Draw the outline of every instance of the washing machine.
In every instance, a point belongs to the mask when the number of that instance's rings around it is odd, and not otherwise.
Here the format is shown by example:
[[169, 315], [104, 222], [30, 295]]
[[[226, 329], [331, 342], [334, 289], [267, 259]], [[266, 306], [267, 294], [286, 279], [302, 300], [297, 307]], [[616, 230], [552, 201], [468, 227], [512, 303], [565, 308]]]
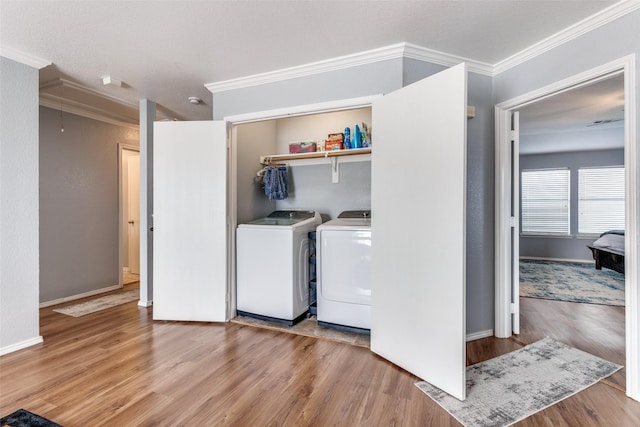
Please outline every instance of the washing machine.
[[317, 243], [316, 263], [317, 267], [317, 321], [322, 326], [334, 326], [357, 330], [370, 330], [371, 314], [371, 211], [344, 211], [338, 217], [319, 226], [316, 231]]
[[278, 322], [291, 325], [305, 316], [309, 307], [309, 242], [308, 233], [315, 230], [322, 222], [321, 216], [317, 212], [308, 210], [277, 210], [265, 217], [243, 224], [239, 224], [236, 233], [237, 263], [237, 314]]

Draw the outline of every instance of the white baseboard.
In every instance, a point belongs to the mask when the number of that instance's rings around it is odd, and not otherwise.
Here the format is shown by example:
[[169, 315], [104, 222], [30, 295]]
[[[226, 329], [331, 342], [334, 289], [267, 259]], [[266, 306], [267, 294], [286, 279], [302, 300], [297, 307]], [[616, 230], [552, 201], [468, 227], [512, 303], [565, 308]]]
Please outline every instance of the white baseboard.
[[95, 290], [84, 293], [58, 299], [50, 301], [40, 303], [39, 307], [43, 308], [72, 301], [83, 298], [115, 290], [121, 289], [124, 287], [121, 285], [114, 285], [112, 286]]
[[559, 258], [537, 257], [526, 256], [522, 256], [518, 259], [523, 260], [543, 261], [556, 262], [563, 262], [578, 263], [595, 264], [595, 260], [581, 259], [573, 259]]
[[153, 301], [151, 300], [145, 301], [139, 300], [138, 305], [138, 306], [143, 307], [149, 307], [153, 305]]
[[43, 342], [43, 338], [41, 335], [37, 337], [33, 338], [14, 344], [4, 347], [0, 348], [0, 356], [20, 350]]
[[466, 335], [466, 342], [472, 341], [483, 338], [494, 336], [494, 331], [495, 330], [491, 329], [489, 330], [481, 331], [469, 334]]

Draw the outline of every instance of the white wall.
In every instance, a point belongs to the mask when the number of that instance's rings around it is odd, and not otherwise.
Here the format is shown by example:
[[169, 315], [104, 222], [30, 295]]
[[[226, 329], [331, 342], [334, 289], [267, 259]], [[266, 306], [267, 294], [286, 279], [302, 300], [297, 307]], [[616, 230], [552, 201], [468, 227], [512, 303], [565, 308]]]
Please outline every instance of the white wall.
[[137, 146], [139, 142], [138, 130], [106, 123], [64, 112], [64, 132], [60, 132], [60, 112], [41, 106], [40, 115], [40, 302], [46, 303], [114, 287], [119, 283], [118, 162], [118, 143]]
[[38, 223], [39, 219], [38, 182], [38, 89], [39, 75], [37, 69], [0, 57], [0, 254], [0, 355], [41, 341], [39, 334], [39, 265], [38, 244], [39, 238]]

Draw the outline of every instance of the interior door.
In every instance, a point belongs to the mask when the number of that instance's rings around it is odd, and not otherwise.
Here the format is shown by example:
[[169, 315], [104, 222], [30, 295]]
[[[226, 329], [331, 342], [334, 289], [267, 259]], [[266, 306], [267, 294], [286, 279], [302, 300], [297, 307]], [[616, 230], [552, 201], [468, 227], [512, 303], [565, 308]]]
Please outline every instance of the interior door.
[[375, 133], [375, 145], [372, 155], [372, 306], [371, 345], [372, 351], [461, 400], [465, 399], [465, 232], [466, 172], [466, 109], [467, 105], [466, 64], [460, 64], [373, 101], [372, 125]]
[[129, 271], [133, 274], [140, 274], [140, 181], [140, 157], [138, 153], [127, 158], [128, 178], [128, 201], [127, 205], [128, 209], [128, 229], [129, 259]]
[[154, 122], [154, 190], [153, 237], [154, 319], [190, 321], [227, 321], [227, 315], [227, 161], [226, 124], [222, 121]]
[[519, 112], [514, 112], [512, 116], [512, 133], [511, 137], [512, 143], [512, 216], [511, 224], [512, 238], [512, 253], [511, 257], [512, 273], [512, 302], [511, 306], [512, 318], [512, 331], [515, 335], [520, 333], [520, 317], [519, 294], [519, 253], [520, 219], [520, 178], [519, 155]]

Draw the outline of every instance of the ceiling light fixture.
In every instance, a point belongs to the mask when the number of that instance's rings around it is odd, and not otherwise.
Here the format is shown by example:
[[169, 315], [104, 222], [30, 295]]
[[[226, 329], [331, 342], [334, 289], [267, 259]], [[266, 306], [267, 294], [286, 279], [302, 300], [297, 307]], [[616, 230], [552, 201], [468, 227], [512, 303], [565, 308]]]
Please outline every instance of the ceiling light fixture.
[[203, 101], [200, 98], [191, 96], [193, 97], [189, 97], [188, 100], [191, 104], [197, 105], [201, 103]]
[[122, 81], [114, 79], [110, 76], [106, 76], [102, 78], [103, 84], [103, 85], [108, 86], [106, 85], [117, 87], [121, 87], [122, 85]]

